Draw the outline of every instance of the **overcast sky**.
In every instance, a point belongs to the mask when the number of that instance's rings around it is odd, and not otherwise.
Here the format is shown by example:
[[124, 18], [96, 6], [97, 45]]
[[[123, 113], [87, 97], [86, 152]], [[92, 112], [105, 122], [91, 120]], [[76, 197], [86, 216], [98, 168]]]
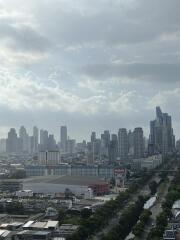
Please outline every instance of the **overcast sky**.
[[59, 131], [59, 126], [66, 124], [68, 128], [70, 136], [79, 140], [89, 137], [92, 130], [100, 132], [108, 128], [114, 134], [120, 127], [133, 128], [141, 125], [148, 136], [149, 120], [155, 118], [155, 106], [160, 105], [163, 111], [173, 115], [173, 124], [177, 138], [180, 137], [180, 23], [180, 0], [35, 0], [0, 0], [0, 130], [0, 137], [5, 137], [9, 128], [24, 125], [29, 129], [35, 124], [40, 128], [46, 128], [58, 137]]

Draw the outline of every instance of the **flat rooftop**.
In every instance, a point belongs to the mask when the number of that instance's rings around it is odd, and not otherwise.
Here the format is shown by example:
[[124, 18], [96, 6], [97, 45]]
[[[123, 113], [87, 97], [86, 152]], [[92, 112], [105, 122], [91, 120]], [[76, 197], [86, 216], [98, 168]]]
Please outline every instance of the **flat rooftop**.
[[96, 184], [101, 184], [106, 183], [104, 180], [104, 179], [98, 177], [92, 176], [93, 177], [85, 176], [41, 176], [37, 177], [23, 179], [23, 183], [42, 183], [59, 184], [76, 185], [89, 186], [87, 185]]

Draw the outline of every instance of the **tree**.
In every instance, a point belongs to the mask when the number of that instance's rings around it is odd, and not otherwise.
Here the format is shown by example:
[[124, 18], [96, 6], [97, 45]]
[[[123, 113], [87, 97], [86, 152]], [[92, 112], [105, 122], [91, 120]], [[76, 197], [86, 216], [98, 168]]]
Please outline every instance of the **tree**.
[[150, 190], [152, 195], [154, 195], [156, 193], [158, 185], [156, 181], [153, 181], [149, 183], [149, 188]]
[[88, 208], [85, 208], [81, 210], [81, 217], [84, 219], [86, 219], [90, 217], [92, 213], [92, 210]]
[[149, 219], [149, 218], [152, 214], [152, 212], [150, 210], [146, 209], [145, 209], [141, 215], [140, 217], [140, 221], [144, 223], [146, 223]]
[[134, 226], [133, 231], [132, 231], [135, 236], [140, 236], [142, 233], [144, 229], [144, 223], [140, 222], [139, 222]]
[[65, 194], [65, 198], [68, 198], [66, 199], [72, 198], [73, 194], [69, 188], [66, 188], [64, 194]]

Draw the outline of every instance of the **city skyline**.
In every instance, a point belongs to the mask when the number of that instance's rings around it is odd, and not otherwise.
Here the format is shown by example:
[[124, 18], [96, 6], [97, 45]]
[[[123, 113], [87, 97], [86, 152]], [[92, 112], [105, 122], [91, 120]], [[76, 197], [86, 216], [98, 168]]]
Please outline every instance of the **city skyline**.
[[1, 34], [0, 45], [0, 83], [1, 87], [0, 96], [0, 136], [4, 137], [8, 129], [12, 126], [16, 128], [23, 124], [29, 128], [36, 125], [49, 130], [54, 133], [59, 125], [67, 125], [72, 136], [81, 139], [89, 135], [88, 128], [100, 133], [105, 129], [109, 129], [113, 132], [120, 127], [131, 129], [135, 126], [142, 126], [146, 136], [148, 131], [148, 123], [154, 111], [155, 105], [160, 105], [164, 111], [172, 114], [174, 121], [174, 131], [178, 137], [180, 130], [180, 114], [178, 110], [180, 106], [180, 85], [179, 81], [180, 69], [179, 55], [180, 43], [179, 27], [180, 23], [179, 12], [180, 4], [179, 0], [161, 0], [150, 2], [142, 0], [103, 0], [97, 1], [79, 0], [75, 1], [69, 0], [36, 1], [10, 0], [0, 0], [0, 18], [1, 22], [0, 29]]
[[[52, 131], [50, 130], [52, 129], [48, 129], [38, 126], [32, 126], [31, 128], [24, 125], [20, 125], [19, 127], [10, 127], [4, 134], [4, 136], [1, 136], [0, 139], [4, 139], [7, 138], [9, 130], [13, 128], [15, 129], [17, 134], [19, 133], [20, 135], [21, 128], [24, 128], [25, 126], [25, 129], [30, 136], [33, 135], [34, 131], [34, 128], [37, 128], [40, 133], [41, 129], [43, 131], [48, 131], [48, 134], [52, 134], [57, 142], [61, 142], [61, 128], [66, 128], [67, 134], [66, 132], [67, 136], [65, 138], [75, 139], [78, 143], [78, 141], [80, 142], [84, 140], [88, 142], [89, 140], [90, 142], [92, 137], [91, 134], [95, 134], [96, 136], [96, 138], [100, 138], [103, 131], [109, 130], [110, 134], [117, 134], [118, 136], [118, 131], [120, 131], [122, 129], [128, 131], [130, 131], [136, 128], [142, 128], [143, 130], [144, 137], [148, 140], [151, 134], [151, 122], [154, 122], [149, 119], [148, 125], [147, 128], [143, 128], [143, 127], [139, 125], [135, 126], [132, 126], [132, 128], [129, 128], [125, 126], [120, 126], [112, 132], [111, 128], [103, 129], [98, 131], [95, 129], [86, 129], [88, 130], [88, 134], [86, 137], [82, 138], [78, 138], [78, 137], [71, 134], [71, 131], [68, 130], [71, 129], [71, 126], [63, 125], [59, 125], [56, 130]], [[177, 141], [179, 138], [174, 131], [174, 118], [172, 123], [171, 123], [173, 126], [173, 131]], [[158, 107], [159, 108], [161, 107], [159, 107], [160, 106], [156, 107], [156, 112]], [[167, 113], [163, 113], [163, 114], [167, 114], [168, 115]], [[151, 119], [153, 117], [152, 115]], [[39, 141], [40, 143], [40, 138]]]

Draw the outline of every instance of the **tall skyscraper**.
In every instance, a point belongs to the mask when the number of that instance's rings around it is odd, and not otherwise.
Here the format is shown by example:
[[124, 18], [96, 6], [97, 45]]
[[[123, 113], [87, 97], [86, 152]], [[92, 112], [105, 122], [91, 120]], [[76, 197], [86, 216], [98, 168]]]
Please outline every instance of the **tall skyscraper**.
[[46, 130], [41, 129], [40, 132], [40, 151], [44, 151], [48, 150], [48, 131]]
[[26, 128], [23, 126], [21, 126], [19, 130], [19, 137], [22, 143], [22, 152], [28, 152], [29, 148], [29, 137], [27, 133]]
[[65, 126], [61, 126], [60, 133], [61, 147], [62, 151], [65, 152], [67, 151], [67, 127]]
[[103, 134], [101, 134], [101, 152], [100, 156], [101, 154], [101, 159], [105, 157], [105, 158], [109, 158], [109, 153], [110, 139], [110, 135], [109, 130], [105, 130]]
[[134, 153], [134, 133], [130, 130], [129, 129], [128, 136], [128, 152], [131, 157]]
[[167, 113], [163, 113], [160, 108], [161, 107], [156, 107], [156, 119], [150, 122], [150, 129], [149, 144], [151, 147], [152, 154], [153, 153], [159, 153], [166, 154], [171, 151], [175, 148], [175, 137], [173, 133], [172, 123], [171, 116], [170, 117]]
[[111, 163], [115, 162], [117, 160], [118, 152], [118, 138], [116, 134], [112, 134], [111, 137], [110, 145], [109, 150], [109, 159]]
[[33, 152], [36, 153], [38, 152], [38, 148], [39, 138], [39, 132], [37, 127], [35, 125], [33, 128]]
[[53, 134], [49, 134], [48, 141], [48, 151], [57, 151], [56, 144], [56, 140], [55, 142], [54, 135]]
[[128, 139], [127, 130], [125, 128], [121, 128], [120, 130], [119, 128], [118, 137], [118, 152], [120, 160], [126, 160], [128, 156]]
[[142, 158], [144, 155], [144, 141], [143, 132], [142, 128], [138, 127], [140, 128], [135, 128], [134, 131], [134, 158], [137, 159]]
[[91, 137], [91, 143], [96, 141], [96, 132], [92, 132]]
[[9, 132], [8, 133], [8, 137], [6, 141], [6, 151], [9, 153], [15, 153], [19, 151], [19, 143], [16, 131], [14, 128], [11, 128]]

